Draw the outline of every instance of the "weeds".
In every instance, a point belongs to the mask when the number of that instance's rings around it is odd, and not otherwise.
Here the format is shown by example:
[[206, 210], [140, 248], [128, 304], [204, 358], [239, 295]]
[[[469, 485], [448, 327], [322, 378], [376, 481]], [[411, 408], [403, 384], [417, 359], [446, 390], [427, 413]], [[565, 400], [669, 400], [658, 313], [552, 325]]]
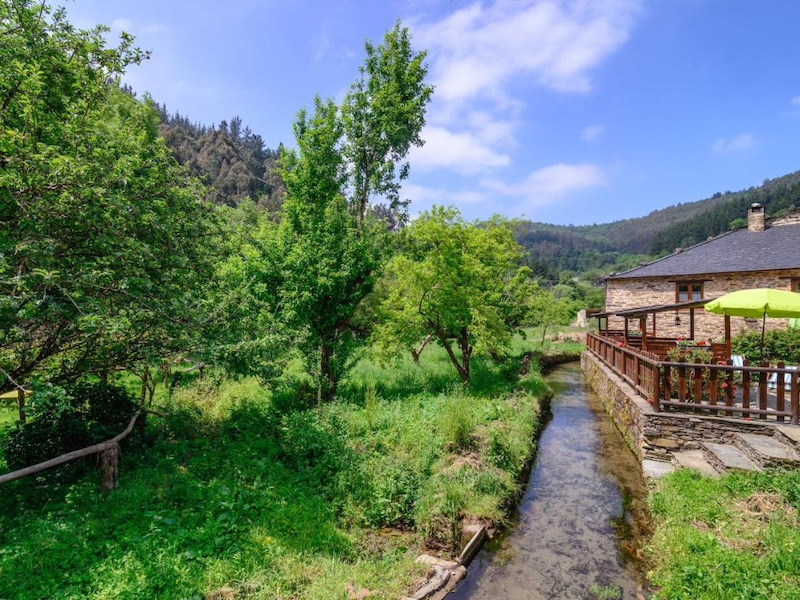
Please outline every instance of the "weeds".
[[119, 489], [108, 495], [100, 495], [96, 476], [65, 483], [56, 471], [3, 486], [0, 504], [0, 598], [71, 597], [283, 597], [325, 599], [346, 597], [347, 587], [372, 590], [374, 598], [401, 597], [421, 571], [413, 562], [425, 540], [445, 549], [456, 549], [463, 518], [501, 522], [510, 499], [517, 493], [519, 473], [530, 456], [539, 414], [536, 396], [546, 389], [535, 372], [519, 380], [517, 360], [502, 364], [474, 359], [474, 385], [461, 385], [445, 354], [433, 345], [423, 354], [421, 367], [409, 358], [387, 366], [363, 360], [342, 385], [338, 401], [318, 407], [303, 402], [303, 380], [287, 381], [270, 392], [254, 380], [226, 381], [210, 377], [156, 396], [157, 410], [167, 416], [150, 418], [145, 444], [123, 452]]

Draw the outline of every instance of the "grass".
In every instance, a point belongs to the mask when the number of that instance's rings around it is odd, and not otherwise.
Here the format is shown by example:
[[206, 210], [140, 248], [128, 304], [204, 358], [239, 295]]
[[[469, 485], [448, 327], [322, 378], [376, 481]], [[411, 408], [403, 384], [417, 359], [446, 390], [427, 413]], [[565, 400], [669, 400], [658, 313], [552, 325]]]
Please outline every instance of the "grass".
[[252, 380], [234, 381], [209, 378], [156, 397], [165, 418], [150, 417], [146, 439], [134, 440], [123, 449], [119, 488], [106, 496], [100, 493], [98, 473], [77, 465], [5, 485], [0, 496], [0, 597], [5, 598], [301, 598], [340, 599], [367, 589], [373, 598], [393, 598], [405, 594], [423, 570], [413, 562], [426, 543], [447, 552], [457, 549], [463, 519], [501, 522], [519, 489], [518, 476], [531, 455], [540, 408], [537, 399], [547, 391], [538, 372], [518, 378], [518, 357], [501, 364], [474, 359], [472, 386], [461, 385], [444, 352], [434, 347], [425, 350], [421, 367], [404, 358], [391, 366], [364, 359], [342, 383], [338, 400], [321, 408], [292, 409], [293, 387], [266, 390]]
[[650, 499], [650, 507], [656, 530], [647, 550], [653, 567], [649, 579], [659, 589], [654, 597], [660, 599], [799, 599], [800, 592], [800, 472], [784, 472], [728, 474], [718, 479], [702, 477], [695, 471], [681, 470], [660, 480]]

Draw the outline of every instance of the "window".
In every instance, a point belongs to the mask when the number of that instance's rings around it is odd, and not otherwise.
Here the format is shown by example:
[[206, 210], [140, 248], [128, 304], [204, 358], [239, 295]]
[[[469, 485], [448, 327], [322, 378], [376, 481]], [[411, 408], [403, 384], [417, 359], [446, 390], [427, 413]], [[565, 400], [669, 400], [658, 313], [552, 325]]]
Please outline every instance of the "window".
[[795, 278], [791, 279], [791, 291], [796, 292], [800, 292], [800, 278]]
[[676, 302], [683, 302], [701, 300], [703, 299], [703, 282], [676, 282]]

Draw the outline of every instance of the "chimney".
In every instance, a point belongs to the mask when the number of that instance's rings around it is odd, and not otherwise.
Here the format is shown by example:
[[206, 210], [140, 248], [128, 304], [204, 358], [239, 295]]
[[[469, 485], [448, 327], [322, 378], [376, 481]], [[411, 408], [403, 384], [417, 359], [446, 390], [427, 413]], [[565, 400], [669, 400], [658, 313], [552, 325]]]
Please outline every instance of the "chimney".
[[764, 207], [758, 203], [753, 203], [748, 210], [748, 231], [753, 232], [762, 232], [765, 228], [765, 214]]

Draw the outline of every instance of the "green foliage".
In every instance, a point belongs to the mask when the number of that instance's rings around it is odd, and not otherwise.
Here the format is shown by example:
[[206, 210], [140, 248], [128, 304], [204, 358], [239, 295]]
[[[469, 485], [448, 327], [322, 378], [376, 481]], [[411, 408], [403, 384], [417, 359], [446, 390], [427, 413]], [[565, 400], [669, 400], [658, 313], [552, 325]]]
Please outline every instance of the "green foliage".
[[389, 202], [389, 209], [399, 215], [400, 222], [406, 219], [405, 204], [400, 198], [400, 182], [409, 175], [409, 166], [407, 162], [400, 164], [397, 176], [395, 170], [399, 162], [404, 160], [411, 147], [424, 145], [419, 133], [425, 123], [425, 110], [433, 91], [432, 86], [424, 83], [427, 67], [424, 62], [426, 52], [413, 52], [408, 30], [398, 21], [393, 29], [386, 33], [383, 44], [376, 47], [370, 42], [365, 43], [366, 57], [358, 80], [352, 84], [342, 104], [341, 119], [344, 134], [343, 153], [348, 169], [348, 183], [351, 193], [351, 206], [361, 224], [364, 220], [371, 195], [381, 196]]
[[412, 52], [408, 32], [398, 24], [378, 47], [366, 44], [367, 56], [359, 78], [350, 89], [341, 108], [332, 101], [316, 98], [313, 111], [300, 110], [294, 125], [297, 150], [282, 149], [278, 169], [287, 191], [277, 228], [263, 225], [225, 265], [224, 276], [229, 288], [239, 290], [239, 299], [227, 304], [244, 308], [251, 294], [258, 309], [241, 308], [248, 313], [223, 335], [228, 341], [219, 345], [220, 355], [240, 372], [253, 372], [270, 357], [270, 350], [282, 336], [285, 346], [296, 346], [316, 384], [318, 402], [334, 398], [340, 380], [354, 363], [372, 322], [359, 316], [387, 258], [390, 245], [385, 221], [379, 222], [368, 201], [379, 194], [391, 201], [395, 217], [400, 217], [399, 182], [408, 175], [408, 164], [402, 164], [396, 175], [395, 168], [413, 145], [421, 145], [419, 134], [432, 89], [423, 83], [426, 72], [423, 53]]
[[[787, 329], [785, 330], [770, 330], [765, 332], [764, 341], [764, 360], [771, 363], [783, 362], [788, 365], [800, 365], [800, 329]], [[743, 332], [733, 338], [731, 345], [733, 353], [742, 355], [753, 364], [758, 364], [761, 356], [761, 332], [751, 331], [753, 332]]]
[[[382, 323], [376, 328], [375, 339], [387, 354], [414, 348], [429, 334], [446, 350], [462, 381], [470, 381], [470, 362], [473, 352], [504, 356], [512, 332], [523, 323], [527, 297], [533, 286], [528, 277], [528, 271], [519, 265], [521, 249], [514, 240], [509, 224], [498, 217], [487, 223], [465, 223], [455, 208], [434, 207], [430, 212], [424, 213], [402, 232], [402, 251], [388, 264], [385, 280], [386, 293], [380, 308]], [[455, 355], [454, 344], [461, 355]]]
[[[120, 488], [102, 496], [96, 476], [65, 484], [52, 478], [11, 482], [0, 495], [0, 598], [135, 596], [160, 597], [211, 597], [215, 592], [267, 597], [288, 596], [300, 599], [341, 599], [347, 582], [375, 591], [376, 597], [399, 597], [408, 591], [424, 568], [414, 565], [422, 536], [449, 546], [458, 538], [462, 518], [501, 520], [517, 487], [518, 474], [531, 455], [540, 409], [533, 394], [545, 392], [540, 375], [532, 374], [519, 382], [517, 358], [504, 365], [476, 358], [474, 368], [480, 390], [461, 386], [445, 352], [434, 345], [416, 366], [409, 358], [390, 369], [364, 359], [343, 380], [337, 401], [305, 410], [277, 411], [274, 394], [253, 378], [236, 381], [208, 377], [178, 389], [156, 409], [169, 417], [151, 417], [147, 452], [134, 448], [123, 451]], [[447, 409], [469, 407], [469, 453], [456, 449], [443, 427]], [[27, 577], [34, 565], [40, 576]]]
[[102, 28], [79, 32], [67, 22], [63, 12], [35, 2], [6, 2], [0, 5], [0, 105], [0, 310], [0, 367], [11, 377], [0, 382], [0, 390], [12, 389], [10, 378], [22, 383], [37, 375], [57, 382], [71, 381], [88, 372], [103, 372], [187, 345], [187, 332], [211, 269], [214, 246], [214, 219], [209, 207], [199, 201], [199, 187], [188, 181], [157, 134], [158, 117], [152, 108], [119, 90], [113, 83], [130, 64], [138, 64], [146, 55], [132, 46], [132, 39], [124, 34], [118, 48], [106, 48]]
[[651, 582], [659, 588], [654, 597], [666, 599], [767, 598], [786, 599], [799, 597], [797, 583], [800, 579], [800, 556], [796, 551], [797, 542], [800, 477], [797, 472], [776, 472], [729, 474], [717, 479], [703, 477], [695, 471], [681, 470], [660, 480], [649, 501], [655, 527], [654, 534], [647, 550], [653, 569], [650, 574]]
[[137, 409], [135, 399], [123, 389], [101, 382], [90, 383], [80, 382], [74, 385], [63, 388], [47, 385], [35, 385], [27, 407], [29, 419], [25, 424], [19, 422], [7, 435], [2, 444], [2, 451], [7, 467], [11, 470], [19, 469], [111, 438], [122, 432]]

